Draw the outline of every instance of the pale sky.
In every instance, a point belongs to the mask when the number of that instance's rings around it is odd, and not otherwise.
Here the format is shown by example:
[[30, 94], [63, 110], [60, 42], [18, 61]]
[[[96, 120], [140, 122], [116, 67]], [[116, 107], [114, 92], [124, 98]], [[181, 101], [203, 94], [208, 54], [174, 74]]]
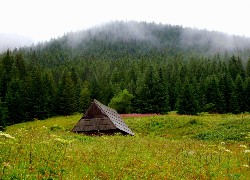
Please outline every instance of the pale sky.
[[229, 34], [242, 35], [250, 37], [250, 0], [160, 0], [0, 0], [0, 33], [12, 33], [32, 38], [34, 42], [50, 40], [50, 38], [55, 38], [64, 34], [70, 31], [76, 31], [85, 29], [112, 21], [119, 20], [130, 21], [130, 20], [151, 22], [175, 25], [181, 25], [184, 27], [195, 27], [201, 29], [213, 30], [225, 32]]

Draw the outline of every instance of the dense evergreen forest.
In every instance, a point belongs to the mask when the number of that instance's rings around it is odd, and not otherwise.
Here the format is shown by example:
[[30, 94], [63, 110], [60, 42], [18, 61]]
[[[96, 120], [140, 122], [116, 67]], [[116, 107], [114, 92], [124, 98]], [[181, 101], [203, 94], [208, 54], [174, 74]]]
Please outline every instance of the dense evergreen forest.
[[105, 104], [115, 108], [121, 113], [158, 113], [163, 114], [176, 109], [179, 114], [196, 114], [200, 112], [221, 113], [236, 113], [250, 112], [250, 39], [245, 37], [231, 36], [223, 33], [192, 29], [175, 26], [141, 22], [114, 22], [84, 31], [68, 33], [61, 37], [26, 48], [5, 51], [0, 56], [0, 126], [38, 119], [44, 119], [52, 116], [72, 114], [76, 112], [84, 112], [92, 100], [96, 99]]

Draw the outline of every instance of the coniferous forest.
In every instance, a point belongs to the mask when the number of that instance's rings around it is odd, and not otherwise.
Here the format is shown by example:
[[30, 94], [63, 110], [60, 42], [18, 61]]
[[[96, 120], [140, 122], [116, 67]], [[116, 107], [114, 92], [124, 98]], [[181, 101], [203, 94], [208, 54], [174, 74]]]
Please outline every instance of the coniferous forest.
[[119, 113], [150, 113], [165, 114], [171, 111], [175, 111], [179, 114], [187, 114], [194, 115], [200, 112], [219, 113], [238, 113], [250, 112], [250, 39], [245, 37], [233, 36], [218, 32], [213, 32], [175, 26], [141, 22], [114, 22], [84, 31], [68, 33], [56, 39], [52, 39], [48, 42], [42, 42], [32, 46], [7, 51], [0, 54], [0, 127], [12, 124], [60, 115], [70, 115], [77, 112], [85, 112], [91, 101], [95, 99], [118, 110]]

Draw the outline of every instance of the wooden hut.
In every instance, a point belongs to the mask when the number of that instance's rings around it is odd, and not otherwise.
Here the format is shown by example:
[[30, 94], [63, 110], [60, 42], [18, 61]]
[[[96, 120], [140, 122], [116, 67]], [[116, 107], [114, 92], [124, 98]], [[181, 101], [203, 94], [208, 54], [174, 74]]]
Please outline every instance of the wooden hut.
[[134, 134], [124, 122], [120, 116], [116, 111], [116, 110], [110, 108], [102, 104], [96, 100], [94, 100], [84, 115], [73, 128], [72, 131], [76, 133], [95, 134], [99, 133], [104, 134], [113, 134], [119, 132], [123, 134], [127, 134], [134, 135]]

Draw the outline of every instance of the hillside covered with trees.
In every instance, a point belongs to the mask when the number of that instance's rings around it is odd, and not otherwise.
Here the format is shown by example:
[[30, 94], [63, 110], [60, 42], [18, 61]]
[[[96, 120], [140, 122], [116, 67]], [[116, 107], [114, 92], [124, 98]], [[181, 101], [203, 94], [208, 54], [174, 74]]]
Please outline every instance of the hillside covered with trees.
[[43, 119], [58, 115], [68, 115], [78, 112], [84, 112], [93, 98], [105, 104], [114, 107], [121, 113], [157, 113], [164, 114], [175, 109], [180, 114], [196, 114], [204, 111], [214, 113], [236, 113], [250, 112], [250, 39], [245, 37], [232, 36], [222, 33], [160, 24], [140, 22], [114, 22], [84, 31], [68, 33], [57, 39], [52, 39], [48, 42], [40, 43], [34, 46], [4, 52], [0, 56], [0, 126], [38, 119]]

